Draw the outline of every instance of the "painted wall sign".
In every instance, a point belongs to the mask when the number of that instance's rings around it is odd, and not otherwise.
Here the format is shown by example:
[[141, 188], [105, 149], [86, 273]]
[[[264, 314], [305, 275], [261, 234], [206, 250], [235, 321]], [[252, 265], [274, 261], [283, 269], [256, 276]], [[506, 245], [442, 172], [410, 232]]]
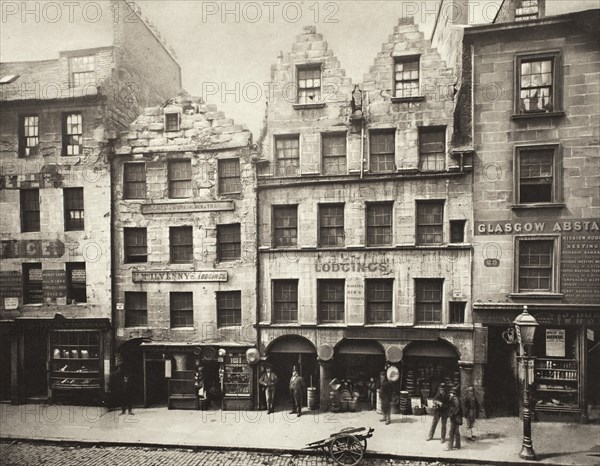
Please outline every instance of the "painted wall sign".
[[66, 277], [66, 272], [63, 270], [44, 270], [42, 279], [44, 298], [57, 298], [66, 297], [67, 292]]
[[178, 213], [199, 212], [222, 211], [229, 211], [234, 210], [234, 205], [233, 201], [215, 201], [213, 202], [197, 202], [175, 203], [146, 204], [142, 204], [141, 211], [144, 214], [167, 214]]
[[[596, 310], [551, 310], [547, 311], [543, 310], [532, 310], [530, 307], [529, 311], [536, 319], [540, 325], [589, 326], [596, 326], [600, 325], [600, 313]], [[514, 310], [492, 309], [488, 307], [480, 310], [476, 303], [473, 308], [473, 315], [474, 323], [489, 325], [511, 325], [521, 310]]]
[[546, 357], [565, 357], [565, 337], [566, 339], [565, 329], [546, 329]]
[[596, 233], [600, 233], [600, 219], [581, 219], [565, 220], [539, 219], [541, 220], [527, 222], [509, 221], [476, 222], [476, 234], [483, 235], [493, 235], [537, 233], [576, 233], [581, 232]]
[[21, 296], [22, 292], [22, 280], [20, 272], [12, 271], [0, 272], [0, 296], [4, 297], [8, 297]]
[[224, 282], [228, 281], [228, 271], [134, 271], [132, 274], [132, 280], [135, 282]]
[[0, 258], [6, 259], [15, 258], [57, 258], [62, 257], [65, 253], [65, 246], [63, 242], [59, 240], [5, 240], [0, 242]]
[[315, 265], [317, 272], [352, 272], [356, 273], [373, 272], [390, 273], [390, 264], [385, 261], [330, 261], [325, 262], [317, 261]]

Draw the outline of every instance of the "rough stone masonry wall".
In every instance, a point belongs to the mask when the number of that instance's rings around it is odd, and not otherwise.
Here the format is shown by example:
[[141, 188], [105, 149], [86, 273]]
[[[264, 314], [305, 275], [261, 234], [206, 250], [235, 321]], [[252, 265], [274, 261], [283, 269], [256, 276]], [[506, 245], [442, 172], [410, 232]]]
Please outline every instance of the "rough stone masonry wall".
[[[594, 30], [584, 23], [585, 17], [579, 16], [581, 22], [575, 21], [568, 26], [549, 27], [532, 30], [527, 28], [504, 35], [502, 41], [494, 34], [476, 37], [475, 78], [475, 147], [477, 155], [474, 170], [474, 208], [476, 221], [538, 221], [542, 219], [570, 220], [600, 218], [600, 158], [598, 154], [600, 134], [600, 51]], [[515, 53], [543, 51], [558, 50], [562, 51], [561, 78], [560, 83], [564, 116], [559, 117], [512, 120], [514, 87], [514, 65]], [[514, 201], [514, 159], [515, 147], [539, 144], [558, 144], [562, 160], [557, 175], [562, 183], [560, 196], [566, 207], [560, 208], [517, 211], [510, 208]], [[474, 274], [478, 279], [474, 297], [476, 301], [505, 301], [513, 290], [514, 243], [512, 234], [480, 236], [476, 234]], [[492, 243], [500, 260], [500, 268], [483, 267], [485, 248]], [[498, 91], [492, 94], [483, 90], [492, 88]]]
[[[236, 125], [214, 106], [195, 102], [192, 107], [180, 105], [181, 99], [177, 98], [172, 104], [163, 109], [159, 107], [148, 108], [130, 125], [130, 131], [122, 134], [113, 164], [114, 168], [114, 245], [116, 301], [123, 303], [126, 291], [146, 291], [148, 299], [148, 325], [142, 328], [124, 328], [124, 311], [118, 311], [115, 323], [118, 338], [125, 339], [147, 336], [159, 341], [241, 341], [254, 342], [256, 337], [252, 325], [255, 320], [256, 298], [256, 206], [255, 190], [256, 178], [250, 152], [251, 134], [244, 126]], [[227, 270], [229, 278], [227, 282], [183, 283], [134, 283], [131, 276], [134, 270], [186, 271], [188, 270]], [[192, 159], [193, 198], [173, 200], [168, 198], [167, 168], [169, 159]], [[242, 290], [242, 327], [217, 328], [215, 291]], [[216, 225], [241, 223], [242, 253], [240, 261], [217, 263], [216, 248]], [[232, 200], [235, 206], [234, 211], [152, 214], [142, 214], [142, 205], [217, 201]], [[194, 293], [194, 329], [170, 329], [169, 295], [170, 291], [190, 291]], [[194, 254], [193, 264], [171, 264], [169, 254], [169, 226], [193, 226]], [[146, 163], [147, 196], [145, 200], [123, 200], [122, 184], [123, 176], [123, 163], [129, 161], [142, 161]], [[123, 231], [124, 227], [147, 227], [148, 262], [143, 264], [123, 264]], [[240, 157], [242, 194], [223, 195], [218, 193], [217, 171], [218, 159]], [[181, 116], [180, 132], [164, 132], [164, 114], [168, 112], [179, 112]]]
[[[0, 115], [2, 162], [0, 166], [0, 206], [2, 217], [0, 224], [0, 240], [5, 241], [38, 241], [64, 244], [64, 254], [59, 257], [40, 257], [39, 248], [15, 258], [2, 257], [2, 275], [16, 273], [20, 282], [21, 262], [41, 262], [43, 271], [62, 271], [64, 280], [65, 262], [86, 262], [87, 304], [67, 305], [65, 297], [46, 295], [44, 305], [21, 307], [14, 311], [4, 310], [4, 299], [0, 299], [0, 308], [6, 318], [21, 316], [36, 317], [53, 317], [58, 311], [66, 317], [111, 317], [110, 281], [110, 179], [108, 166], [105, 162], [107, 151], [103, 128], [104, 107], [96, 105], [83, 106], [73, 103], [60, 106], [50, 103], [44, 106], [12, 104], [5, 107]], [[63, 187], [84, 187], [85, 231], [64, 231]], [[83, 147], [81, 156], [62, 156], [62, 114], [69, 111], [81, 111], [83, 120]], [[38, 114], [40, 124], [39, 131], [40, 145], [38, 155], [25, 158], [18, 158], [18, 127], [20, 114]], [[21, 233], [19, 189], [40, 188], [40, 232]], [[13, 287], [1, 286], [2, 298], [20, 296], [21, 291]]]
[[[418, 165], [418, 128], [422, 126], [446, 126], [446, 140], [450, 142], [453, 131], [453, 88], [454, 81], [452, 68], [448, 67], [437, 52], [416, 25], [412, 23], [412, 18], [401, 18], [393, 33], [377, 55], [374, 64], [364, 78], [363, 90], [367, 93], [368, 108], [366, 115], [370, 129], [381, 128], [396, 128], [396, 165], [399, 170], [415, 170]], [[394, 59], [406, 56], [420, 56], [420, 93], [424, 100], [393, 103], [392, 98], [394, 94]], [[457, 163], [448, 158], [447, 165], [451, 166]]]

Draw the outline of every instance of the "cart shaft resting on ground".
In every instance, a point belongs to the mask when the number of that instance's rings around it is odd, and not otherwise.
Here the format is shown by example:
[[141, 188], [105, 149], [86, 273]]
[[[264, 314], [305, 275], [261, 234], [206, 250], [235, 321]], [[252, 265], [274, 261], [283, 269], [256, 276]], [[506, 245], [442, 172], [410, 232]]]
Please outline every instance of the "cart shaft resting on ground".
[[333, 434], [328, 438], [310, 443], [304, 449], [321, 449], [325, 455], [328, 453], [332, 460], [341, 465], [355, 466], [361, 462], [364, 456], [367, 446], [367, 439], [372, 437], [374, 431], [373, 427], [368, 429], [364, 427], [356, 428], [350, 427]]

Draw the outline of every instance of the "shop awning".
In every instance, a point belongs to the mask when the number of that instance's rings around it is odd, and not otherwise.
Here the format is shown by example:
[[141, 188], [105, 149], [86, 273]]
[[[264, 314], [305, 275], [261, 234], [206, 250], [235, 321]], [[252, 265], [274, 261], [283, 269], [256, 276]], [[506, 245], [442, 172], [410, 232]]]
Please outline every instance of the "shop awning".
[[423, 341], [419, 342], [412, 342], [403, 350], [403, 357], [430, 357], [449, 358], [458, 359], [458, 354], [451, 346], [446, 343], [441, 342]]
[[367, 340], [345, 340], [338, 345], [335, 349], [335, 353], [339, 355], [342, 354], [350, 354], [373, 355], [379, 355], [383, 356], [384, 352], [383, 348], [376, 342]]
[[271, 353], [303, 353], [316, 354], [316, 350], [310, 341], [303, 338], [281, 338], [275, 342], [269, 347], [268, 352]]

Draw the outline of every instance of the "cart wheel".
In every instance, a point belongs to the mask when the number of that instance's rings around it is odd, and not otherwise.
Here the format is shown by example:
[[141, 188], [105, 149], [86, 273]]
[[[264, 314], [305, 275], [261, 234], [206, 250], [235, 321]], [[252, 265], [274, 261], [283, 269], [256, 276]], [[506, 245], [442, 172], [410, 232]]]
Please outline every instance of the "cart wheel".
[[365, 450], [364, 450], [363, 445], [359, 439], [353, 435], [339, 435], [331, 441], [329, 448], [331, 458], [338, 464], [342, 465], [355, 466], [360, 463], [364, 455]]

